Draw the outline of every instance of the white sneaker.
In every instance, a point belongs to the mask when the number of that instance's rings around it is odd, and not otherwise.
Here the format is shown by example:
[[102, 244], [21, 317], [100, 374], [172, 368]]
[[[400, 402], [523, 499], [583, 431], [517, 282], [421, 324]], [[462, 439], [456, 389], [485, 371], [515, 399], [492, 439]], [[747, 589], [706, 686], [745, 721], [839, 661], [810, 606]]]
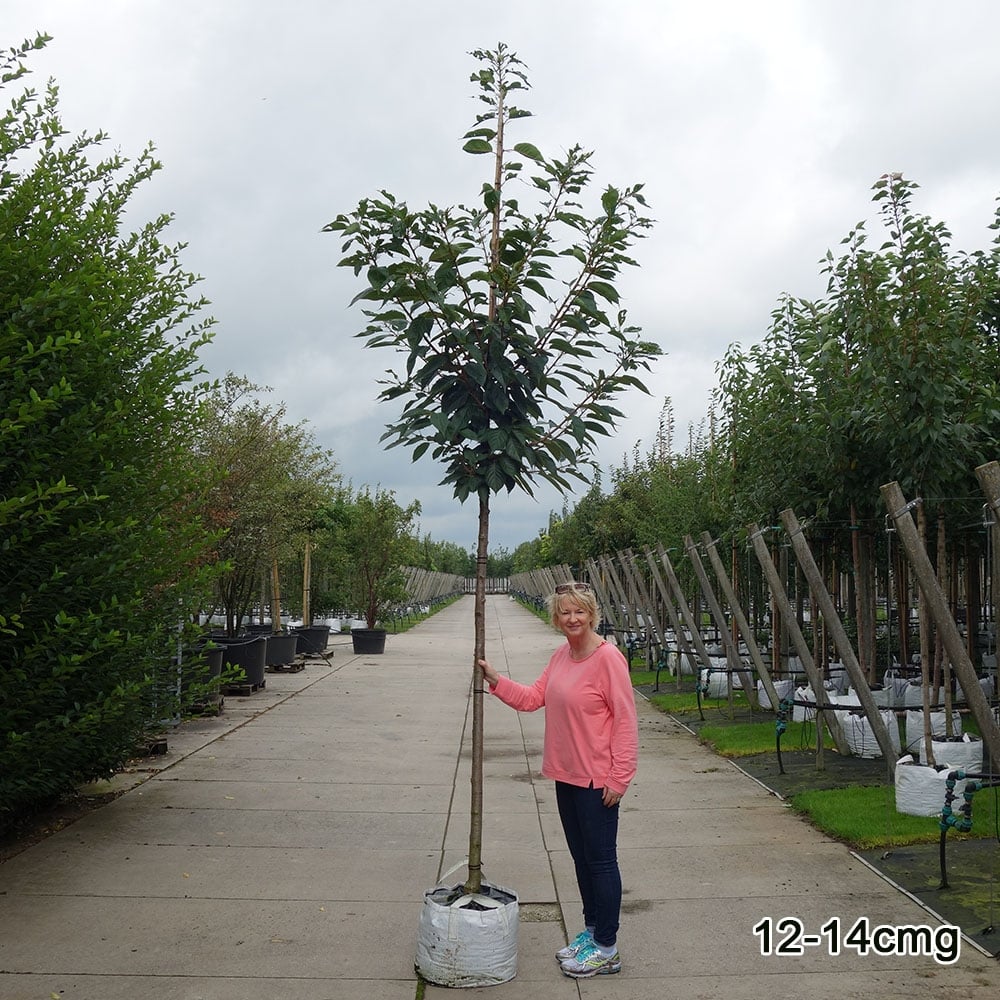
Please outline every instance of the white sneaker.
[[617, 948], [611, 956], [604, 956], [594, 942], [582, 948], [576, 957], [562, 962], [560, 967], [563, 974], [572, 978], [589, 978], [599, 975], [616, 974], [621, 971], [621, 960]]
[[574, 959], [587, 946], [593, 944], [593, 938], [591, 932], [584, 930], [577, 935], [568, 945], [561, 949], [556, 954], [556, 960], [560, 963]]

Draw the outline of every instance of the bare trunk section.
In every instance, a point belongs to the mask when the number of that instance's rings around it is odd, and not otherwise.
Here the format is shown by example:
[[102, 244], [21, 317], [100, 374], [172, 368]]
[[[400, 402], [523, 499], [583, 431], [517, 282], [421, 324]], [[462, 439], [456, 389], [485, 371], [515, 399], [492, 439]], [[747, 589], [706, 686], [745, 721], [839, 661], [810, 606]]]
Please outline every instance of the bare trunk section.
[[306, 535], [303, 558], [302, 611], [302, 622], [304, 627], [309, 627], [312, 623], [311, 586], [311, 560], [312, 542], [311, 535]]
[[480, 893], [482, 882], [483, 778], [484, 741], [483, 726], [484, 702], [484, 676], [478, 660], [485, 658], [485, 606], [489, 525], [489, 492], [483, 489], [479, 494], [479, 519], [475, 587], [473, 676], [472, 683], [473, 713], [470, 828], [468, 860], [468, 878], [465, 884], [465, 893]]

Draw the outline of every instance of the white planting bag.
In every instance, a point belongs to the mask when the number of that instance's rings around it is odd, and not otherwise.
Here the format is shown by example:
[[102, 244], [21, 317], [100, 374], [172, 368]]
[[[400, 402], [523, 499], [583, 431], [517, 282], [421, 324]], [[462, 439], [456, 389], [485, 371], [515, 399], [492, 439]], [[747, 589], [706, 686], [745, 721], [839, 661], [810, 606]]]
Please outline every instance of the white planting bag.
[[713, 669], [711, 671], [704, 669], [700, 670], [701, 681], [703, 688], [707, 687], [706, 697], [716, 699], [728, 697], [729, 685], [727, 660], [710, 656], [710, 660]]
[[917, 763], [911, 755], [907, 754], [898, 759], [894, 774], [896, 811], [908, 815], [928, 817], [939, 815], [943, 809], [946, 789], [947, 771], [940, 770]]
[[[926, 755], [924, 747], [924, 719], [922, 710], [907, 710], [905, 720], [905, 747], [908, 752], [913, 752], [922, 762], [926, 762]], [[946, 714], [943, 709], [930, 711], [930, 725], [932, 737], [946, 735]], [[952, 712], [953, 732], [961, 732], [961, 719], [957, 712]]]
[[[970, 773], [978, 773], [982, 771], [983, 761], [983, 745], [980, 738], [966, 733], [958, 740], [938, 740], [932, 736], [931, 745], [935, 763], [944, 766], [949, 770], [957, 769]], [[926, 763], [924, 754], [921, 762]]]
[[[810, 721], [816, 718], [816, 709], [805, 705], [795, 704], [793, 708], [793, 721], [800, 722]], [[795, 702], [807, 702], [815, 706], [816, 702], [816, 697], [811, 687], [808, 685], [797, 690], [795, 694]]]
[[[864, 758], [877, 758], [883, 755], [870, 721], [865, 715], [839, 713], [846, 742], [852, 755]], [[880, 716], [888, 731], [890, 744], [898, 755], [900, 749], [899, 729], [894, 713], [890, 711], [881, 711]]]
[[437, 985], [449, 987], [475, 987], [495, 985], [513, 980], [517, 971], [518, 898], [514, 891], [484, 884], [482, 894], [461, 895], [448, 905], [446, 900], [454, 897], [461, 887], [438, 887], [425, 893], [418, 934], [415, 968], [424, 979]]
[[840, 662], [830, 662], [828, 666], [829, 674], [829, 679], [833, 686], [832, 690], [838, 694], [843, 694], [847, 692], [849, 681], [849, 676], [846, 668], [844, 664]]
[[[903, 755], [897, 762], [894, 775], [896, 806], [897, 812], [917, 816], [939, 816], [945, 806], [946, 784], [950, 772], [957, 768], [947, 767], [932, 767], [917, 763], [912, 755]], [[955, 797], [952, 803], [952, 809], [956, 814], [964, 802], [965, 781], [956, 781]]]
[[[789, 698], [793, 695], [794, 682], [788, 679], [781, 679], [772, 681], [779, 700]], [[763, 681], [758, 680], [757, 684], [758, 702], [761, 709], [766, 709], [771, 708], [770, 699], [764, 686]], [[778, 706], [774, 706], [775, 710], [777, 711]]]

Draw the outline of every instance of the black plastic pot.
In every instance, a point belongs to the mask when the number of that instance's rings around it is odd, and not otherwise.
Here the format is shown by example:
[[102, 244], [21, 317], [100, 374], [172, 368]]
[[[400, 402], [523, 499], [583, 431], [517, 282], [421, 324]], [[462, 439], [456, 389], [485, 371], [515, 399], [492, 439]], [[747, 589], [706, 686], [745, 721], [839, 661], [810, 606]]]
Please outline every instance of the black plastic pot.
[[329, 625], [313, 625], [300, 627], [294, 630], [294, 634], [298, 636], [298, 652], [307, 655], [323, 655], [327, 647], [330, 629]]
[[229, 641], [222, 643], [224, 650], [224, 662], [230, 666], [240, 668], [245, 672], [245, 679], [242, 683], [249, 685], [254, 689], [263, 688], [265, 681], [265, 657], [267, 641], [265, 637], [259, 637], [248, 640], [240, 641]]
[[356, 654], [384, 654], [386, 635], [386, 629], [352, 629], [351, 633], [353, 649]]
[[290, 665], [294, 662], [300, 637], [297, 633], [273, 633], [265, 636], [266, 643], [265, 658], [265, 664], [269, 667]]

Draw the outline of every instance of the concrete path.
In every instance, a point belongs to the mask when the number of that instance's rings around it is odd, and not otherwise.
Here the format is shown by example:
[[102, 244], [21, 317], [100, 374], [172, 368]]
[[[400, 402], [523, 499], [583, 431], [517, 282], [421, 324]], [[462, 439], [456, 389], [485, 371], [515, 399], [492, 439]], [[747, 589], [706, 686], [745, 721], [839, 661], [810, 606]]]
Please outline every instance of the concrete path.
[[[223, 716], [184, 725], [171, 736], [168, 756], [118, 780], [134, 785], [125, 795], [0, 866], [0, 1000], [411, 1000], [419, 994], [412, 961], [423, 893], [467, 854], [472, 598], [467, 598], [405, 634], [390, 636], [384, 656], [357, 657], [339, 644], [330, 663], [312, 659], [302, 673], [268, 675], [266, 690], [245, 698], [227, 698]], [[844, 943], [851, 925], [887, 928], [882, 944], [908, 939], [899, 928], [925, 926], [928, 947], [943, 959], [951, 940], [928, 913], [839, 846], [812, 830], [762, 787], [696, 743], [687, 732], [640, 700], [641, 770], [623, 805], [619, 845], [625, 890], [620, 946], [625, 966], [622, 975], [578, 982], [561, 976], [552, 954], [579, 925], [579, 904], [549, 782], [539, 776], [544, 713], [521, 716], [487, 698], [484, 866], [487, 879], [518, 890], [521, 905], [518, 977], [484, 991], [498, 1000], [597, 996], [627, 1000], [689, 998], [998, 997], [998, 964], [964, 942], [954, 965], [929, 956], [861, 955]], [[518, 680], [532, 681], [560, 637], [507, 598], [490, 598], [487, 619], [489, 656]], [[796, 955], [761, 955], [762, 936], [769, 930], [775, 946], [799, 926], [807, 938], [827, 925], [826, 934]], [[455, 992], [427, 985], [424, 998], [438, 1000]], [[831, 938], [841, 943], [839, 956], [829, 956]]]

